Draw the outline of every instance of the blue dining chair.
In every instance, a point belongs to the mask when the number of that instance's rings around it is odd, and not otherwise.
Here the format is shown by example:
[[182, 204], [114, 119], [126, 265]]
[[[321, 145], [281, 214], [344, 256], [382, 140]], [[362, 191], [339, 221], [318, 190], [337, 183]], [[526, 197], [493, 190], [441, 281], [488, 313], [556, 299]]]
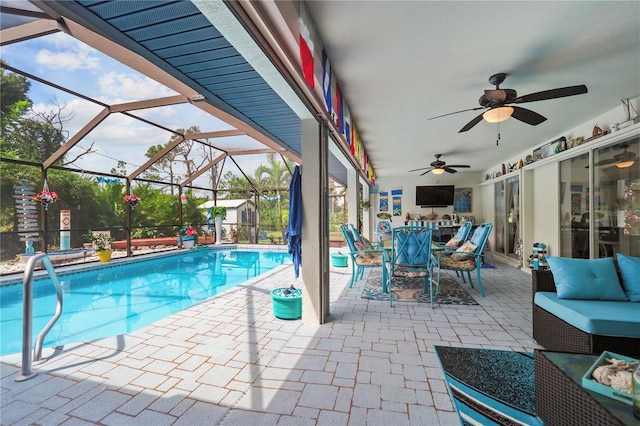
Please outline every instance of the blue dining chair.
[[351, 259], [352, 266], [351, 270], [352, 274], [349, 286], [351, 288], [355, 280], [362, 279], [365, 268], [382, 267], [382, 285], [383, 291], [387, 291], [387, 278], [386, 267], [384, 267], [385, 259], [384, 250], [376, 249], [369, 245], [365, 245], [362, 241], [356, 242], [351, 228], [347, 225], [340, 225], [340, 229], [342, 233], [349, 250], [349, 255]]
[[456, 233], [452, 237], [449, 241], [442, 243], [435, 242], [440, 245], [445, 245], [451, 247], [458, 247], [462, 245], [468, 238], [474, 223], [470, 221], [466, 221], [462, 224], [461, 224]]
[[431, 251], [432, 237], [432, 229], [429, 227], [417, 226], [403, 226], [392, 229], [391, 263], [389, 293], [390, 306], [392, 306], [393, 299], [392, 290], [395, 277], [423, 277], [423, 293], [426, 293], [428, 288], [432, 308], [434, 307], [433, 294], [433, 284], [436, 283], [436, 295], [439, 290], [439, 282], [433, 279], [433, 269], [434, 265]]
[[439, 270], [452, 270], [461, 273], [463, 281], [466, 284], [465, 271], [469, 279], [469, 283], [472, 289], [474, 287], [470, 272], [476, 269], [479, 293], [484, 297], [485, 293], [482, 285], [481, 276], [481, 269], [483, 261], [483, 252], [486, 245], [493, 226], [491, 223], [480, 223], [475, 230], [471, 238], [460, 247], [454, 251], [448, 250], [441, 252], [436, 257]]

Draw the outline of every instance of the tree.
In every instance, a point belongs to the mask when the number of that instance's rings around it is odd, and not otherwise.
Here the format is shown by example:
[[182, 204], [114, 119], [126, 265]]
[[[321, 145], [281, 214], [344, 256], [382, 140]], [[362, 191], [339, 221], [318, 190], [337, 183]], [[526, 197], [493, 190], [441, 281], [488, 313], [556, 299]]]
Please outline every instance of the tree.
[[32, 103], [27, 94], [31, 84], [25, 77], [17, 74], [8, 72], [2, 66], [0, 69], [0, 153], [3, 157], [10, 158], [15, 158], [17, 154], [14, 149], [14, 145], [8, 145], [5, 141], [6, 136], [14, 133], [19, 118], [31, 107]]
[[288, 194], [285, 188], [288, 188], [292, 174], [289, 170], [293, 168], [293, 164], [287, 160], [283, 163], [277, 160], [276, 154], [272, 153], [267, 156], [269, 166], [260, 166], [256, 169], [255, 173], [257, 184], [259, 189], [269, 188], [275, 191], [275, 195], [277, 207], [276, 210], [278, 215], [279, 223], [283, 239], [286, 228], [282, 208], [282, 199], [284, 194]]

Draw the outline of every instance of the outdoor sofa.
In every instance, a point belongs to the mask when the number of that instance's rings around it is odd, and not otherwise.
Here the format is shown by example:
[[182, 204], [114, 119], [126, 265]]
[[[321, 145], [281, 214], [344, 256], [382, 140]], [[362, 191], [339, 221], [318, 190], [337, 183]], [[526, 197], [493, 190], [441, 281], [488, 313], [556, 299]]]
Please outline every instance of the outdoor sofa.
[[[533, 338], [547, 350], [551, 351], [590, 354], [600, 354], [605, 351], [640, 358], [640, 272], [640, 258], [618, 255], [618, 263], [621, 270], [616, 271], [612, 258], [600, 259], [586, 259], [548, 258], [552, 270], [533, 271]], [[555, 281], [562, 281], [561, 285], [557, 286]]]

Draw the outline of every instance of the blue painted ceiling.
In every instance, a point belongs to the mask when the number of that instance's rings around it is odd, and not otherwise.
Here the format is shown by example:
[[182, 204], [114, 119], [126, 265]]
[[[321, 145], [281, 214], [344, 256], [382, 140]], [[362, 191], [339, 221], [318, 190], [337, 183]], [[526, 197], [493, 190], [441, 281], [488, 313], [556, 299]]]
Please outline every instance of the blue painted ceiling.
[[[203, 95], [208, 102], [248, 124], [269, 137], [284, 148], [301, 156], [301, 125], [300, 118], [190, 1], [132, 1], [128, 0], [110, 1], [81, 0], [55, 2], [52, 8], [89, 29], [114, 41], [159, 66], [179, 80]], [[331, 153], [329, 173], [338, 180], [346, 184], [346, 169]]]

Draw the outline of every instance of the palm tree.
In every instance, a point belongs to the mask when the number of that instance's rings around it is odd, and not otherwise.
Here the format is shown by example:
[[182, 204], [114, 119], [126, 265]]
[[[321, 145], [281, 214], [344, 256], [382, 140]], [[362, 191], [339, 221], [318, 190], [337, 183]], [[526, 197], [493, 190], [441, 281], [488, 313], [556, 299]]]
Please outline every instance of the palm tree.
[[293, 163], [285, 159], [285, 163], [278, 161], [275, 153], [270, 153], [267, 158], [269, 166], [260, 165], [255, 171], [255, 178], [256, 184], [261, 191], [267, 188], [275, 191], [276, 195], [277, 209], [281, 234], [282, 234], [283, 241], [286, 228], [284, 221], [282, 206], [282, 198], [283, 192], [286, 193], [283, 189], [288, 187], [291, 177], [291, 171], [293, 168]]

